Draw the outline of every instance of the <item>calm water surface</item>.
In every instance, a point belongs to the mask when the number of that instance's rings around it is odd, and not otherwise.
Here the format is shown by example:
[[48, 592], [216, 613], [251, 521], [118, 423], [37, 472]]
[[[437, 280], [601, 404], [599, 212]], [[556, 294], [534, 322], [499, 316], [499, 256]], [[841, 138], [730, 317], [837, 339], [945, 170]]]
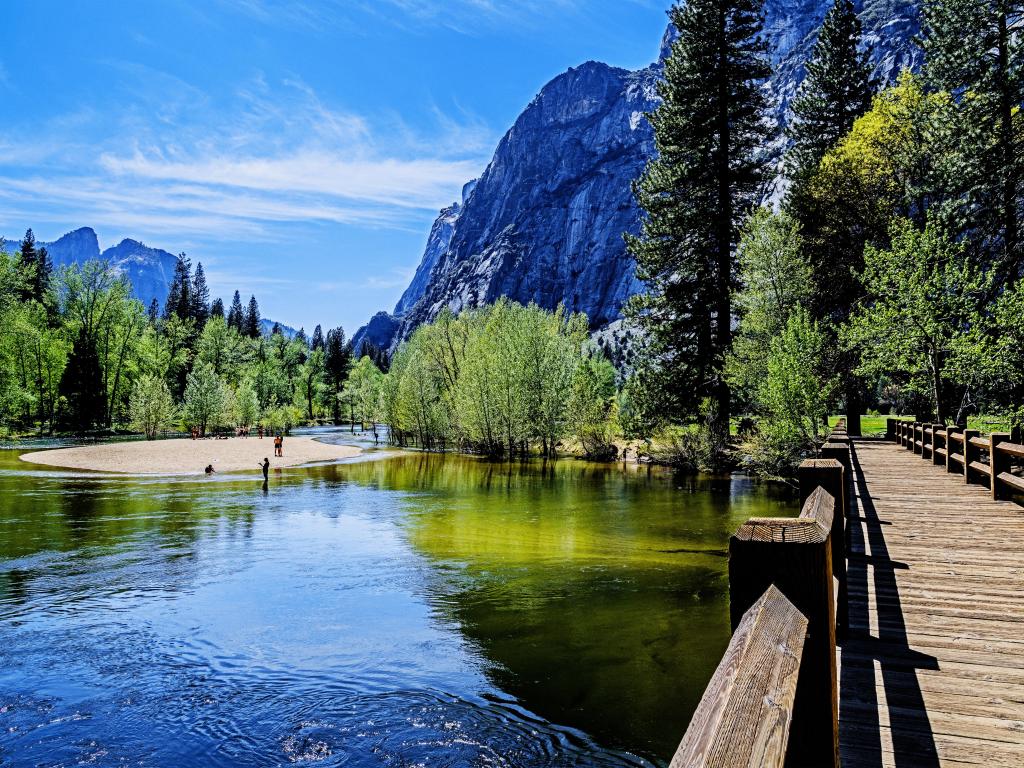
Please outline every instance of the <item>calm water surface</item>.
[[729, 533], [750, 514], [792, 514], [792, 498], [743, 478], [681, 480], [665, 473], [580, 462], [494, 464], [457, 456], [404, 455], [272, 473], [266, 494], [252, 475], [140, 479], [46, 470], [18, 461], [16, 450], [0, 450], [0, 765], [264, 766], [303, 763], [331, 766], [626, 766], [667, 763], [728, 640], [726, 549]]

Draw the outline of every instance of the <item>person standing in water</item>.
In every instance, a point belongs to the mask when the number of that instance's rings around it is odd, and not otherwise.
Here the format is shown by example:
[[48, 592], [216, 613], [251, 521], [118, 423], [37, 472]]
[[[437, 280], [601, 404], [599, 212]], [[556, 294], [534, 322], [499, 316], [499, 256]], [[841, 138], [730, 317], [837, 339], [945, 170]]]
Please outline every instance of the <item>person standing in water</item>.
[[259, 465], [262, 469], [265, 484], [268, 480], [269, 467], [270, 465], [269, 458], [265, 457], [262, 464]]

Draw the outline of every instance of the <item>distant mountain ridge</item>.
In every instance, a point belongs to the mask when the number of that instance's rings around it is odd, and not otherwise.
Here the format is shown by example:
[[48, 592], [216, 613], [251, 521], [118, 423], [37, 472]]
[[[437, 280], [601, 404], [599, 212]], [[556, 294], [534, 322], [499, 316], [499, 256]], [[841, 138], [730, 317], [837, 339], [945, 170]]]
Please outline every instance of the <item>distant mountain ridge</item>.
[[[562, 303], [569, 310], [586, 312], [593, 328], [599, 329], [620, 318], [624, 302], [641, 288], [621, 235], [637, 232], [641, 219], [630, 186], [655, 152], [651, 128], [644, 115], [658, 104], [656, 85], [675, 33], [670, 26], [663, 37], [659, 60], [642, 70], [630, 71], [591, 61], [566, 71], [545, 85], [504, 135], [483, 175], [463, 189], [462, 201], [442, 210], [429, 233], [423, 257], [412, 281], [392, 312], [379, 312], [352, 337], [357, 349], [364, 340], [390, 350], [446, 307], [456, 311], [505, 297], [551, 309]], [[805, 75], [805, 65], [832, 0], [766, 0], [764, 33], [769, 43], [774, 75], [764, 86], [780, 125], [788, 119], [789, 105]], [[914, 0], [864, 0], [858, 11], [879, 83], [890, 84], [904, 67], [919, 68], [921, 56], [912, 40], [919, 30]], [[784, 145], [781, 134], [764, 150], [777, 160]]]
[[[139, 241], [126, 238], [116, 245], [101, 251], [97, 234], [91, 227], [83, 227], [67, 233], [54, 242], [38, 242], [37, 246], [46, 248], [54, 267], [58, 268], [72, 264], [82, 264], [90, 260], [100, 260], [108, 262], [129, 280], [133, 294], [147, 309], [155, 298], [163, 309], [175, 271], [177, 256], [161, 249], [147, 246]], [[264, 317], [260, 322], [263, 332], [269, 335], [275, 321]], [[294, 328], [281, 324], [282, 331], [289, 338], [293, 338], [297, 332]], [[10, 249], [17, 249], [20, 239], [9, 239]]]

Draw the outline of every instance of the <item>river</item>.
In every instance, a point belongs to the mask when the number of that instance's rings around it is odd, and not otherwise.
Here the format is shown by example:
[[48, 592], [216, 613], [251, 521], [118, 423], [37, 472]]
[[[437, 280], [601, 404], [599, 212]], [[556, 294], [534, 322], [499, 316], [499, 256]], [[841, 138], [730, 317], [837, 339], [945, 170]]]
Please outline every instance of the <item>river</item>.
[[[622, 766], [666, 765], [729, 638], [726, 542], [730, 533], [749, 515], [792, 515], [795, 501], [785, 491], [741, 477], [676, 477], [664, 471], [578, 461], [494, 463], [462, 456], [370, 452], [366, 460], [272, 472], [266, 491], [253, 475], [136, 478], [52, 470], [21, 462], [15, 449], [0, 450], [0, 765], [262, 766], [310, 763], [320, 766]], [[325, 429], [321, 439], [347, 441], [348, 434]]]

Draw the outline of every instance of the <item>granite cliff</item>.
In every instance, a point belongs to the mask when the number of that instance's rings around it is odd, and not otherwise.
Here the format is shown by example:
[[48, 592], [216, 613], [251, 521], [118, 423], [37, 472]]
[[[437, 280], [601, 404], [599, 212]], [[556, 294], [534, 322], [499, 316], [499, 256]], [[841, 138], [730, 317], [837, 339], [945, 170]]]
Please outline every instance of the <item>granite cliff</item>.
[[[651, 129], [643, 115], [657, 104], [656, 83], [674, 31], [670, 28], [663, 39], [658, 62], [634, 72], [591, 61], [562, 73], [542, 88], [501, 140], [482, 177], [465, 187], [462, 201], [444, 209], [432, 227], [422, 260], [413, 280], [391, 313], [380, 312], [352, 337], [357, 347], [365, 340], [392, 349], [421, 323], [431, 321], [445, 306], [457, 311], [506, 296], [520, 302], [585, 312], [595, 330], [619, 318], [625, 300], [643, 287], [636, 279], [621, 235], [637, 230], [640, 218], [630, 186], [654, 151]], [[771, 47], [774, 76], [765, 85], [779, 126], [786, 124], [789, 103], [804, 78], [804, 66], [831, 0], [767, 0], [765, 7], [765, 34]], [[888, 84], [904, 67], [918, 67], [921, 55], [912, 42], [918, 30], [915, 4], [909, 0], [865, 0], [859, 11], [879, 82]], [[781, 135], [766, 151], [777, 157], [782, 145]]]

